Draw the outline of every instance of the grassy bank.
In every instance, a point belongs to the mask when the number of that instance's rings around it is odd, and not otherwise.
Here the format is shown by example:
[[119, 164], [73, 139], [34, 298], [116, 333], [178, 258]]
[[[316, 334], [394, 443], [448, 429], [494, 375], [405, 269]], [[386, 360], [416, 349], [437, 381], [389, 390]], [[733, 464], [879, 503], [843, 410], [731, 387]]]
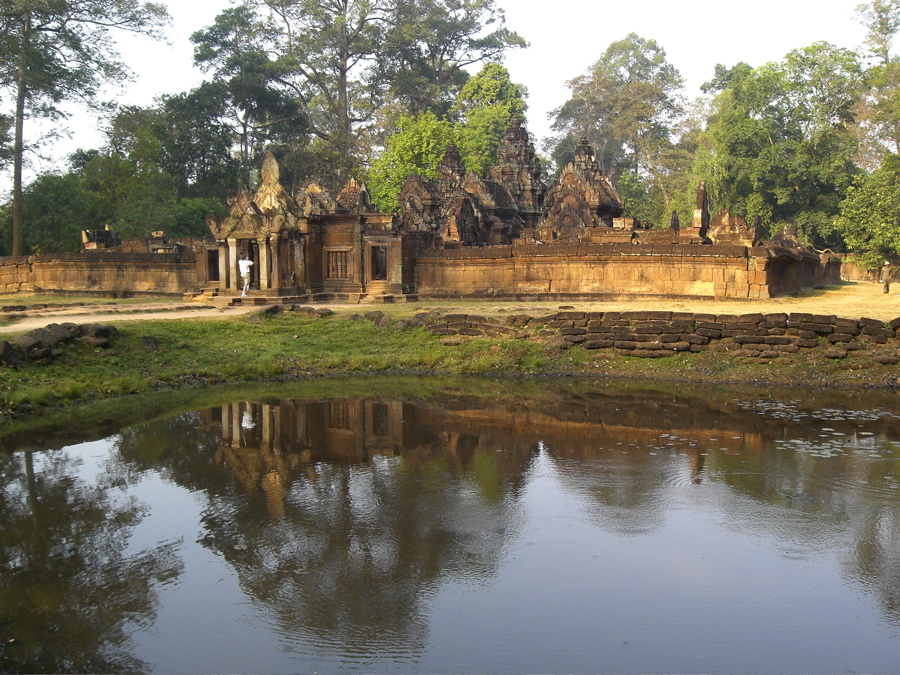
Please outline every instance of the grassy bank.
[[74, 342], [61, 345], [61, 355], [52, 362], [23, 364], [20, 368], [0, 367], [0, 421], [39, 411], [137, 393], [204, 385], [272, 380], [295, 380], [335, 374], [410, 373], [453, 375], [568, 375], [662, 381], [744, 383], [798, 386], [894, 389], [897, 385], [898, 367], [875, 364], [851, 357], [837, 361], [814, 353], [788, 354], [774, 362], [763, 363], [719, 352], [685, 353], [662, 359], [644, 359], [621, 355], [611, 350], [586, 350], [579, 346], [564, 351], [553, 347], [553, 337], [542, 334], [539, 327], [527, 328], [519, 338], [470, 337], [448, 340], [431, 334], [423, 327], [396, 320], [380, 326], [369, 320], [354, 320], [344, 313], [325, 318], [290, 313], [274, 316], [251, 314], [220, 320], [153, 320], [117, 323], [119, 329], [108, 350]]

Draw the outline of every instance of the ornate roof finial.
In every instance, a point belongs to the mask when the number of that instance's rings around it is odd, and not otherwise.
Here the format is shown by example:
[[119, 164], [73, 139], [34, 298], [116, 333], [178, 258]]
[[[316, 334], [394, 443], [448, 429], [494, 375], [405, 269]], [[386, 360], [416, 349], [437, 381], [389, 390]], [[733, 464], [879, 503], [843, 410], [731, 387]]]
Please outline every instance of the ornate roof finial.
[[263, 185], [273, 185], [279, 181], [280, 175], [279, 167], [271, 150], [268, 150], [263, 163], [261, 172]]

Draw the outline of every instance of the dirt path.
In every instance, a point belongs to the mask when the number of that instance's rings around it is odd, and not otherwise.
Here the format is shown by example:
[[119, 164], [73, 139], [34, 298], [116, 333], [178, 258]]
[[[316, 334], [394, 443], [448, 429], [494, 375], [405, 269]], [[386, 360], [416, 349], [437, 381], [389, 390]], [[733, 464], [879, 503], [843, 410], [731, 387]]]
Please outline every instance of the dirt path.
[[[626, 298], [618, 300], [518, 302], [511, 301], [429, 300], [406, 304], [351, 304], [329, 303], [327, 307], [339, 313], [360, 313], [377, 310], [393, 315], [408, 316], [427, 308], [489, 315], [499, 313], [530, 313], [537, 314], [555, 311], [561, 306], [571, 306], [583, 311], [625, 311], [656, 310], [719, 314], [776, 313], [804, 312], [850, 318], [868, 317], [888, 321], [900, 316], [900, 283], [888, 295], [882, 294], [880, 284], [868, 282], [850, 282], [837, 287], [808, 291], [796, 296], [747, 301], [679, 298], [673, 300]], [[50, 324], [68, 321], [79, 323], [112, 323], [125, 321], [198, 319], [215, 320], [226, 319], [262, 309], [258, 306], [223, 309], [179, 303], [83, 306], [25, 311], [23, 317], [8, 325], [0, 326], [0, 334], [20, 333]], [[0, 305], [18, 304], [14, 295], [0, 296]]]

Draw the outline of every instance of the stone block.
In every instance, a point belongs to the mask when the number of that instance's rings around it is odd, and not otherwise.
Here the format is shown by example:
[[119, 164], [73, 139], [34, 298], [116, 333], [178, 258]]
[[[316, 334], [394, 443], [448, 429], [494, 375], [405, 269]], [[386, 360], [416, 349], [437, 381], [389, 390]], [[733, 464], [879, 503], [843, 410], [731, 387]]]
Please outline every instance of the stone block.
[[695, 353], [699, 353], [705, 351], [706, 349], [707, 348], [702, 345], [696, 344], [691, 344], [690, 348], [690, 352]]
[[665, 348], [676, 352], [683, 352], [690, 351], [691, 345], [688, 341], [679, 341], [665, 344]]
[[856, 341], [843, 345], [849, 350], [854, 351], [866, 350], [870, 347], [868, 344]]
[[818, 346], [818, 339], [804, 339], [800, 338], [795, 343], [798, 347], [806, 349], [815, 348]]
[[880, 328], [884, 327], [884, 322], [877, 319], [867, 318], [861, 318], [858, 323], [860, 327], [865, 327]]
[[831, 324], [817, 323], [801, 323], [799, 326], [801, 330], [812, 332], [817, 334], [826, 335], [834, 332], [834, 328]]
[[563, 311], [556, 314], [556, 318], [560, 320], [582, 320], [586, 319], [585, 312], [569, 311]]
[[844, 333], [833, 333], [827, 336], [828, 341], [833, 344], [836, 343], [848, 343], [852, 341], [854, 336]]
[[4, 340], [0, 342], [0, 364], [4, 364], [17, 367], [21, 364], [21, 359], [16, 349], [8, 342]]
[[693, 345], [704, 346], [709, 344], [710, 340], [708, 337], [699, 335], [685, 335], [685, 341]]
[[871, 341], [877, 344], [886, 344], [887, 342], [887, 337], [883, 335], [876, 335], [874, 336], [869, 336], [871, 337]]
[[797, 353], [800, 351], [800, 347], [795, 344], [785, 344], [773, 346], [777, 352], [788, 353]]
[[764, 320], [764, 315], [757, 313], [752, 314], [746, 314], [738, 316], [738, 323], [748, 324], [749, 323], [754, 324], [758, 324]]
[[789, 345], [794, 344], [795, 338], [788, 336], [767, 336], [765, 339], [765, 344], [770, 345]]
[[583, 344], [584, 349], [599, 349], [612, 348], [614, 345], [614, 341], [607, 339], [597, 340], [593, 340], [587, 339]]
[[847, 355], [847, 351], [842, 349], [832, 348], [828, 348], [823, 351], [823, 356], [830, 359], [844, 359]]
[[614, 340], [614, 348], [622, 350], [632, 350], [636, 348], [640, 344], [632, 341], [618, 340]]
[[861, 329], [862, 334], [870, 336], [876, 336], [893, 337], [895, 336], [895, 332], [889, 329], [887, 329], [882, 327], [864, 326]]
[[94, 337], [107, 338], [116, 333], [117, 329], [113, 326], [101, 324], [89, 323], [87, 324], [81, 324], [79, 328], [82, 335], [88, 337]]
[[879, 354], [872, 357], [872, 360], [877, 363], [884, 365], [895, 365], [900, 363], [900, 359], [897, 356], [885, 354]]
[[584, 335], [588, 332], [586, 328], [576, 327], [570, 328], [563, 328], [560, 330], [560, 334], [566, 336], [575, 336]]
[[784, 336], [786, 333], [786, 329], [778, 327], [772, 327], [767, 329], [768, 335], [773, 336]]
[[803, 323], [811, 323], [813, 320], [813, 315], [808, 313], [790, 313], [788, 317], [789, 324], [795, 325]]
[[835, 315], [813, 315], [811, 323], [835, 325], [837, 318]]
[[900, 317], [893, 319], [889, 324], [888, 324], [891, 329], [895, 330], [900, 329]]
[[773, 327], [786, 327], [788, 320], [788, 315], [785, 313], [772, 313], [764, 315], [764, 321], [768, 323]]
[[[834, 326], [838, 328], [849, 329], [859, 329], [859, 322], [858, 320], [842, 318], [837, 318], [833, 323]], [[844, 330], [840, 332], [851, 332], [848, 330]]]

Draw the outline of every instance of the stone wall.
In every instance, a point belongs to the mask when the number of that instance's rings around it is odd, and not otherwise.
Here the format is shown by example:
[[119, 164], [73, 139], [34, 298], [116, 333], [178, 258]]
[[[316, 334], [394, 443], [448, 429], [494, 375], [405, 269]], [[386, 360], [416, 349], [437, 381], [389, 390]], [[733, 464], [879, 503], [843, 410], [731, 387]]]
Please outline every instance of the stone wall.
[[852, 352], [858, 352], [881, 364], [892, 365], [900, 362], [900, 317], [888, 323], [872, 318], [849, 319], [804, 313], [724, 315], [659, 311], [613, 312], [586, 312], [573, 310], [537, 317], [521, 314], [508, 316], [503, 320], [474, 315], [454, 314], [427, 318], [431, 333], [442, 336], [512, 336], [524, 338], [534, 334], [521, 329], [539, 327], [537, 335], [543, 338], [554, 337], [551, 347], [566, 349], [578, 345], [588, 350], [609, 349], [624, 355], [649, 358], [665, 357], [684, 352], [720, 351], [755, 359], [766, 360], [817, 349], [829, 358], [842, 359]]
[[151, 294], [182, 295], [198, 287], [198, 258], [193, 254], [110, 253], [98, 251], [75, 254], [59, 254], [0, 259], [0, 293], [31, 292], [93, 292], [119, 296], [134, 294]]
[[416, 283], [418, 295], [428, 297], [492, 297], [539, 298], [631, 295], [669, 297], [682, 296], [721, 298], [764, 298], [797, 291], [804, 287], [838, 282], [840, 267], [839, 260], [823, 262], [814, 254], [768, 246], [750, 248], [741, 246], [660, 244], [645, 245], [572, 243], [433, 250], [420, 251], [416, 259]]

